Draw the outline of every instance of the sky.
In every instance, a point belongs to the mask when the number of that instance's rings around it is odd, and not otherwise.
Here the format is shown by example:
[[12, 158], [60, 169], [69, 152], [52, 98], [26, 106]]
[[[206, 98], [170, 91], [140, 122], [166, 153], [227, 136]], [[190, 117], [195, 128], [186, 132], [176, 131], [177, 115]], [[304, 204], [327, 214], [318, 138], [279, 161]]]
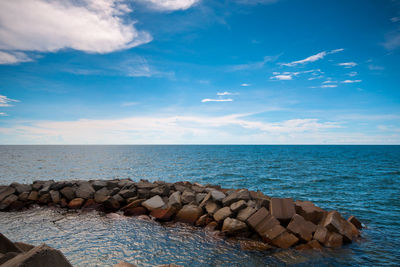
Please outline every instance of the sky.
[[251, 0], [210, 1], [206, 0], [1, 0], [0, 5], [0, 144], [400, 144], [400, 1], [388, 0], [376, 1]]

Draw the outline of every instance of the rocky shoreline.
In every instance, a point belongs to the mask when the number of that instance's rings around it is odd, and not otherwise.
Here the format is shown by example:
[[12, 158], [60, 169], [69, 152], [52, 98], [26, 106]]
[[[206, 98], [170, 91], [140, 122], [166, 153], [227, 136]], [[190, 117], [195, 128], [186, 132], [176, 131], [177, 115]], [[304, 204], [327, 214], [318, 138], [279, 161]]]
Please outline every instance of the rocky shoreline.
[[25, 209], [33, 205], [58, 206], [65, 209], [98, 210], [104, 212], [122, 212], [126, 216], [144, 216], [160, 222], [180, 222], [202, 227], [238, 241], [243, 249], [266, 250], [279, 248], [283, 249], [294, 248], [301, 250], [308, 249], [336, 248], [351, 242], [360, 236], [362, 225], [356, 217], [352, 216], [346, 220], [336, 211], [326, 211], [316, 206], [310, 201], [294, 201], [290, 198], [275, 198], [265, 195], [261, 192], [244, 189], [228, 189], [213, 185], [203, 185], [196, 183], [184, 182], [168, 183], [160, 181], [152, 182], [142, 180], [135, 182], [129, 179], [121, 180], [63, 181], [36, 181], [29, 185], [25, 184], [13, 183], [8, 186], [0, 186], [0, 211], [12, 211]]

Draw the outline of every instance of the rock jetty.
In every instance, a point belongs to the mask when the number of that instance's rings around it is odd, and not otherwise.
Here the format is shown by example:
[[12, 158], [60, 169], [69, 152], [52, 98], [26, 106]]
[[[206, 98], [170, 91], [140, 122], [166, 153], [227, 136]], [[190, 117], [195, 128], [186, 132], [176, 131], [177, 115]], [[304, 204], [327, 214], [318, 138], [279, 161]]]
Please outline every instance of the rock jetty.
[[326, 211], [316, 206], [310, 201], [295, 201], [290, 198], [276, 198], [265, 195], [261, 192], [244, 189], [228, 189], [213, 185], [203, 185], [196, 183], [184, 182], [168, 183], [161, 181], [150, 182], [146, 180], [135, 182], [129, 179], [121, 180], [61, 181], [36, 181], [29, 185], [16, 183], [6, 186], [0, 186], [0, 211], [11, 211], [25, 209], [34, 204], [52, 206], [57, 206], [67, 209], [98, 210], [104, 212], [122, 212], [126, 216], [146, 216], [160, 222], [179, 222], [204, 227], [208, 230], [215, 231], [221, 235], [238, 241], [243, 249], [254, 250], [267, 250], [277, 248], [285, 249], [293, 247], [300, 250], [309, 249], [336, 248], [351, 242], [358, 237], [363, 226], [357, 218], [352, 216], [346, 220], [338, 211]]

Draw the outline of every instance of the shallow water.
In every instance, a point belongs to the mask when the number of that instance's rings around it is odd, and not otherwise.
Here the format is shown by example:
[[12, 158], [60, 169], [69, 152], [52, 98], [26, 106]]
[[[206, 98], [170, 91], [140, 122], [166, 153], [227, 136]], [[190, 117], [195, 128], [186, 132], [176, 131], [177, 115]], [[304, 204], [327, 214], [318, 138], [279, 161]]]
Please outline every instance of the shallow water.
[[290, 264], [307, 265], [400, 265], [400, 150], [400, 146], [0, 146], [0, 184], [8, 184], [14, 181], [30, 183], [34, 180], [103, 179], [122, 178], [174, 181], [186, 180], [220, 185], [226, 187], [260, 190], [269, 195], [291, 197], [295, 199], [310, 200], [325, 209], [336, 209], [345, 215], [354, 214], [369, 227], [362, 232], [362, 240], [336, 250], [327, 250], [322, 253], [300, 253], [292, 250], [260, 253], [242, 251], [234, 244], [212, 237], [201, 229], [183, 227], [165, 227], [153, 222], [144, 221], [133, 218], [109, 218], [97, 213], [63, 213], [59, 210], [39, 209], [13, 213], [0, 213], [0, 231], [15, 240], [36, 244], [44, 242], [63, 251], [69, 260], [76, 266], [107, 266], [123, 260], [145, 266], [170, 262], [190, 266], [257, 266]]

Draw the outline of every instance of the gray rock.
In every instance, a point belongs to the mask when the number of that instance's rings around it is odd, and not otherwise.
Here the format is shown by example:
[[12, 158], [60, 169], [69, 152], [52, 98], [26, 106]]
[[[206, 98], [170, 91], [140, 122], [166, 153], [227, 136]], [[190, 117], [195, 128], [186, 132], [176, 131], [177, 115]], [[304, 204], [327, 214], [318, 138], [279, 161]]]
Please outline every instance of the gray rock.
[[166, 185], [162, 185], [158, 186], [150, 190], [150, 195], [155, 196], [153, 195], [168, 196], [169, 194], [169, 187]]
[[16, 188], [15, 189], [18, 193], [19, 194], [23, 192], [28, 192], [32, 190], [32, 186], [31, 185], [15, 183], [13, 183], [9, 186]]
[[189, 189], [185, 186], [181, 184], [174, 184], [174, 186], [175, 190], [180, 192], [182, 193], [187, 190]]
[[114, 189], [112, 188], [118, 187], [119, 190], [118, 183], [120, 182], [117, 180], [109, 180], [111, 181], [107, 181], [107, 185], [108, 189]]
[[4, 210], [6, 209], [16, 201], [18, 200], [18, 196], [17, 196], [13, 194], [12, 194], [8, 196], [2, 201], [1, 200], [0, 206], [0, 210]]
[[151, 211], [155, 209], [163, 207], [165, 204], [161, 197], [157, 195], [153, 197], [143, 202], [142, 201], [142, 206]]
[[111, 188], [110, 191], [110, 195], [112, 196], [120, 192], [120, 188], [118, 187], [113, 187], [115, 188]]
[[232, 215], [232, 212], [229, 207], [224, 207], [215, 212], [215, 214], [213, 216], [215, 220], [215, 221], [219, 222], [223, 220]]
[[15, 193], [16, 192], [15, 188], [11, 187], [4, 187], [0, 192], [0, 202], [10, 195]]
[[202, 202], [207, 195], [207, 193], [199, 193], [197, 194], [196, 195], [196, 203], [199, 204]]
[[119, 192], [119, 196], [120, 195], [124, 198], [126, 199], [136, 196], [136, 190], [132, 190], [126, 189], [127, 190], [122, 190]]
[[137, 192], [138, 197], [141, 198], [146, 199], [150, 197], [150, 190], [146, 189], [138, 189]]
[[51, 190], [49, 194], [50, 194], [51, 198], [53, 203], [58, 204], [60, 201], [61, 197], [59, 192], [55, 190]]
[[113, 196], [111, 197], [113, 198], [119, 202], [119, 203], [123, 203], [125, 200], [120, 194], [116, 194]]
[[93, 187], [88, 182], [84, 182], [80, 184], [80, 185], [77, 189], [75, 193], [77, 198], [88, 199], [92, 199], [94, 195], [95, 191]]
[[97, 180], [92, 183], [92, 187], [97, 191], [103, 188], [107, 187], [107, 181]]
[[213, 190], [209, 193], [211, 193], [211, 196], [213, 200], [217, 202], [221, 202], [226, 196], [223, 192], [217, 190]]
[[191, 188], [194, 192], [198, 193], [202, 193], [206, 192], [204, 187], [202, 186], [197, 185], [193, 185]]
[[71, 187], [64, 187], [64, 188], [60, 190], [60, 193], [69, 201], [75, 198], [75, 188]]
[[66, 183], [64, 182], [57, 182], [53, 183], [50, 187], [50, 190], [54, 190], [58, 191], [65, 187], [66, 185]]
[[234, 234], [242, 232], [247, 230], [247, 224], [239, 220], [227, 217], [224, 221], [222, 228], [222, 232], [228, 234]]
[[181, 197], [182, 203], [184, 204], [188, 204], [195, 201], [195, 194], [193, 192], [189, 191], [184, 191]]
[[240, 189], [242, 190], [236, 191], [232, 193], [222, 200], [222, 202], [224, 206], [230, 206], [231, 204], [240, 200], [244, 200], [246, 201], [250, 200], [250, 195], [249, 191], [245, 189]]
[[154, 184], [144, 180], [143, 180], [139, 181], [139, 182], [135, 184], [138, 189], [146, 189], [150, 191], [152, 189], [158, 186], [157, 184]]
[[233, 212], [237, 212], [242, 209], [246, 207], [247, 207], [246, 202], [244, 200], [240, 200], [236, 202], [231, 204], [230, 207]]
[[51, 184], [47, 184], [47, 185], [45, 184], [39, 192], [39, 196], [41, 196], [45, 194], [48, 194], [50, 191]]
[[180, 208], [182, 206], [181, 197], [181, 192], [177, 191], [173, 193], [172, 193], [169, 198], [168, 202], [168, 206], [174, 207], [176, 208]]
[[240, 220], [245, 222], [247, 219], [257, 211], [257, 209], [253, 207], [247, 207], [239, 211], [236, 218]]

